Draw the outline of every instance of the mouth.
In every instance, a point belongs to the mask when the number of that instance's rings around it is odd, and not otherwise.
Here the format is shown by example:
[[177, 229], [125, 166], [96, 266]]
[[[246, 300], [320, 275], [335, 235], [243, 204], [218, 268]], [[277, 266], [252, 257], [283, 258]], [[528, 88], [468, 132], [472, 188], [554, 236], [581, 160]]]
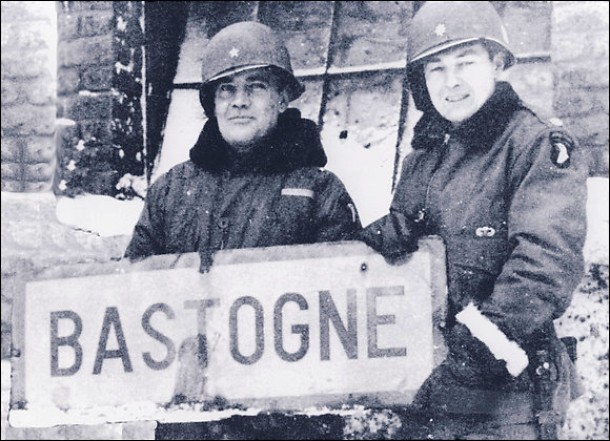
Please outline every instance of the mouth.
[[239, 115], [241, 116], [237, 116], [231, 117], [229, 119], [230, 121], [236, 123], [246, 123], [254, 120], [254, 118], [249, 116], [245, 116]]
[[458, 95], [454, 95], [446, 97], [445, 100], [450, 103], [455, 103], [460, 102], [465, 100], [470, 96], [467, 94], [462, 94]]

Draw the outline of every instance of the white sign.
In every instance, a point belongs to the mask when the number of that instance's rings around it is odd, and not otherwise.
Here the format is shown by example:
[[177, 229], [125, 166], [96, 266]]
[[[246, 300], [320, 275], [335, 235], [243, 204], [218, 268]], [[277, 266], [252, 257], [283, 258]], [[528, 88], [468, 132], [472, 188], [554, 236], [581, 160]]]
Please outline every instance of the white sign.
[[[113, 419], [110, 409], [123, 409], [121, 419], [164, 419], [159, 413], [163, 405], [191, 402], [211, 402], [267, 409], [303, 409], [310, 406], [339, 406], [364, 400], [381, 404], [407, 404], [433, 368], [441, 339], [434, 332], [432, 316], [442, 314], [445, 293], [444, 250], [439, 239], [426, 239], [404, 265], [390, 265], [360, 242], [224, 251], [217, 254], [211, 272], [201, 274], [196, 267], [144, 270], [136, 265], [127, 272], [35, 281], [27, 283], [22, 305], [15, 310], [22, 311], [21, 358], [16, 368], [16, 400], [25, 404], [23, 411], [51, 415], [55, 412], [74, 415], [105, 413], [107, 420]], [[176, 256], [163, 256], [164, 262], [176, 260]]]

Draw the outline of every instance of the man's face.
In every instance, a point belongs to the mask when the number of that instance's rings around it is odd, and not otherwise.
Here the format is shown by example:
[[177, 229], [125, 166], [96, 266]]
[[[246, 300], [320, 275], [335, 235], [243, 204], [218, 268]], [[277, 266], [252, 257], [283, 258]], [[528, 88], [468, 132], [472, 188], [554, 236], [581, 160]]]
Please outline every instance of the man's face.
[[497, 54], [492, 61], [486, 47], [481, 42], [467, 45], [455, 47], [434, 55], [427, 60], [424, 69], [425, 80], [432, 103], [441, 116], [455, 125], [462, 123], [475, 114], [485, 103], [493, 93], [498, 75], [503, 66], [501, 54]]
[[288, 102], [285, 92], [280, 90], [277, 78], [273, 73], [266, 69], [261, 68], [240, 72], [220, 80], [216, 87], [215, 94], [215, 114], [221, 134], [226, 142], [239, 151], [244, 151], [249, 149], [265, 136], [276, 126], [279, 114], [286, 110]]

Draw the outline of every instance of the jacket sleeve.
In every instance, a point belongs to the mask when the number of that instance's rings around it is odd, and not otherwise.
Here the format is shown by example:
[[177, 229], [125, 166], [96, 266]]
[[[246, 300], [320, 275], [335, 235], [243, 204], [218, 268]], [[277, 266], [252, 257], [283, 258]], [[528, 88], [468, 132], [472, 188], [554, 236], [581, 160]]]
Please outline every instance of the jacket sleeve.
[[125, 251], [125, 256], [132, 260], [140, 259], [146, 257], [165, 253], [165, 247], [164, 230], [163, 189], [162, 185], [165, 178], [161, 177], [148, 191], [142, 212], [133, 232], [132, 237]]
[[417, 241], [421, 235], [422, 227], [417, 219], [417, 215], [409, 212], [408, 205], [413, 205], [411, 201], [405, 200], [405, 195], [410, 194], [406, 190], [409, 185], [409, 172], [411, 165], [409, 155], [405, 160], [400, 180], [395, 190], [389, 213], [369, 225], [360, 232], [359, 239], [392, 261], [417, 250]]
[[553, 320], [561, 316], [571, 302], [572, 294], [582, 277], [584, 265], [582, 251], [586, 234], [586, 192], [587, 164], [584, 156], [570, 136], [561, 129], [546, 129], [535, 138], [514, 161], [511, 173], [511, 195], [508, 225], [509, 256], [496, 280], [492, 295], [479, 305], [481, 311], [512, 339], [522, 343]]
[[326, 242], [346, 240], [354, 240], [361, 228], [361, 224], [355, 204], [345, 188], [344, 184], [333, 174], [326, 170], [323, 188], [321, 190], [317, 200], [316, 217], [317, 231], [315, 242]]

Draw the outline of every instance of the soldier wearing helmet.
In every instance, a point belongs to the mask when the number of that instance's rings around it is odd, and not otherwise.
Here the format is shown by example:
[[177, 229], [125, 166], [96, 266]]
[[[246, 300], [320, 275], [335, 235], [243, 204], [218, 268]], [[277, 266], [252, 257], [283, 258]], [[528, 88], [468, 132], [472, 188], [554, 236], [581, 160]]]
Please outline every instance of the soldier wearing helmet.
[[256, 22], [239, 22], [224, 28], [211, 39], [204, 50], [200, 100], [208, 119], [196, 143], [190, 151], [190, 160], [176, 166], [156, 181], [149, 190], [144, 208], [125, 255], [133, 259], [156, 254], [199, 252], [202, 258], [202, 270], [207, 269], [211, 263], [211, 256], [216, 250], [310, 243], [350, 239], [361, 225], [352, 201], [338, 177], [322, 168], [327, 162], [316, 124], [301, 117], [298, 109], [288, 108], [290, 102], [302, 94], [304, 87], [294, 76], [288, 52], [284, 44], [269, 27]]
[[408, 34], [408, 58], [407, 73], [414, 102], [423, 115], [415, 127], [411, 153], [405, 159], [389, 214], [365, 228], [362, 240], [391, 259], [413, 251], [421, 235], [441, 235], [446, 247], [448, 302], [443, 328], [448, 351], [446, 359], [437, 366], [418, 392], [412, 405], [426, 423], [427, 437], [442, 439], [555, 439], [565, 417], [569, 400], [579, 394], [574, 366], [565, 343], [556, 336], [553, 321], [564, 313], [582, 276], [587, 167], [579, 147], [563, 127], [547, 124], [523, 104], [508, 82], [501, 81], [501, 73], [515, 62], [502, 21], [490, 3], [476, 1], [426, 2], [413, 18]]

